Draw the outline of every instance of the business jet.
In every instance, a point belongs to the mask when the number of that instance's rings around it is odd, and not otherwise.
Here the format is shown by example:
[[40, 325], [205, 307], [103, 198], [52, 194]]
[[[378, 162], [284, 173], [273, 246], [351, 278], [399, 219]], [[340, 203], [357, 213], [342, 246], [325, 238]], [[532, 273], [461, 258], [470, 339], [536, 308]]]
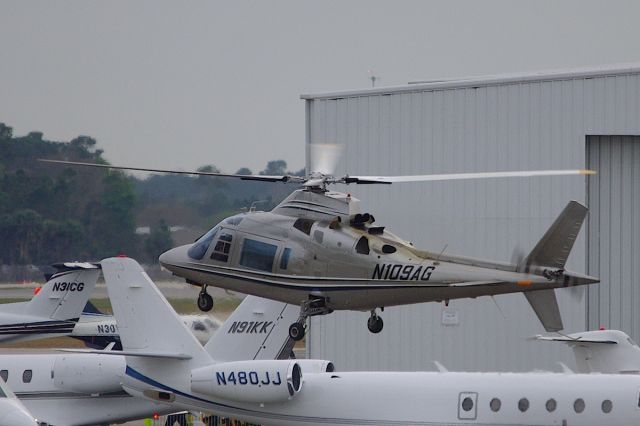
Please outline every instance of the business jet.
[[43, 338], [64, 336], [70, 334], [76, 325], [81, 313], [94, 289], [100, 273], [99, 264], [71, 262], [53, 265], [57, 270], [40, 290], [30, 301], [24, 302], [9, 303], [0, 305], [0, 341], [5, 343]]
[[[75, 262], [68, 262], [52, 265], [58, 271], [49, 277], [47, 281], [36, 293], [30, 301], [0, 304], [0, 343], [11, 343], [55, 337], [67, 336], [81, 340], [89, 347], [103, 348], [115, 342], [114, 349], [121, 349], [116, 321], [112, 315], [102, 313], [89, 301], [100, 274], [100, 265], [95, 263]], [[212, 315], [182, 315], [183, 321], [202, 344], [206, 344], [222, 323]]]
[[38, 426], [38, 423], [34, 417], [30, 414], [26, 408], [18, 399], [4, 382], [3, 380], [0, 380], [0, 426]]
[[[615, 374], [510, 373], [414, 372], [335, 372], [331, 363], [324, 360], [291, 360], [217, 359], [199, 344], [138, 264], [131, 258], [110, 258], [101, 262], [116, 319], [121, 326], [121, 339], [126, 362], [125, 373], [120, 379], [124, 389], [132, 395], [171, 405], [177, 409], [197, 410], [267, 425], [333, 425], [337, 424], [378, 425], [455, 425], [459, 424], [625, 426], [640, 423], [640, 376]], [[262, 326], [254, 324], [243, 326], [242, 332], [251, 333]], [[226, 333], [239, 332], [240, 326], [225, 329]], [[274, 330], [287, 324], [283, 321], [276, 324]]]
[[[129, 421], [149, 417], [156, 413], [161, 415], [180, 411], [173, 405], [151, 399], [132, 396], [124, 391], [121, 382], [126, 373], [126, 362], [122, 352], [112, 350], [97, 354], [86, 353], [81, 349], [69, 352], [27, 353], [11, 350], [0, 353], [0, 377], [9, 383], [26, 408], [44, 425], [69, 426], [104, 424]], [[239, 359], [270, 360], [289, 357], [294, 342], [287, 338], [287, 327], [290, 321], [295, 320], [299, 313], [299, 307], [247, 296], [225, 323], [224, 332], [217, 332], [204, 348], [213, 358], [228, 361]], [[0, 426], [24, 426], [19, 422], [5, 424], [0, 420]], [[0, 419], [4, 411], [0, 399]], [[182, 326], [188, 329], [187, 325], [180, 319]]]
[[[86, 346], [94, 348], [104, 348], [113, 343], [112, 349], [118, 350], [122, 349], [118, 332], [118, 327], [113, 315], [105, 314], [95, 307], [91, 302], [88, 302], [78, 321], [69, 336], [84, 342]], [[180, 315], [183, 322], [203, 345], [206, 344], [223, 323], [212, 315], [202, 314]]]

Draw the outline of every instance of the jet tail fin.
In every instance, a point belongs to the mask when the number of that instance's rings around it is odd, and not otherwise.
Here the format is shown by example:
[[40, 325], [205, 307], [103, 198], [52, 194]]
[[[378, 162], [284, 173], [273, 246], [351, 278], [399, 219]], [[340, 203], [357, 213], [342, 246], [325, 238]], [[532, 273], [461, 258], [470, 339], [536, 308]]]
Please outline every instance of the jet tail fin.
[[204, 349], [217, 361], [284, 359], [289, 359], [293, 346], [293, 342], [288, 335], [288, 326], [298, 320], [300, 310], [298, 306], [287, 304], [253, 296], [247, 296], [233, 313], [207, 343]]
[[94, 289], [100, 273], [99, 265], [91, 263], [79, 263], [75, 262], [53, 265], [59, 271], [52, 275], [41, 289], [30, 301], [25, 303], [23, 313], [29, 315], [58, 320], [78, 319]]
[[640, 348], [624, 332], [616, 330], [601, 330], [576, 333], [565, 336], [535, 336], [534, 340], [562, 342], [568, 344], [574, 352], [578, 373], [626, 374], [640, 374]]
[[[192, 367], [211, 364], [211, 358], [142, 268], [134, 259], [118, 257], [105, 259], [101, 263], [112, 307], [117, 323], [123, 350], [131, 354], [140, 353], [179, 354], [189, 358], [189, 366]], [[153, 369], [158, 373], [167, 372], [166, 365], [159, 365], [157, 360], [148, 360], [141, 356], [127, 356], [127, 365], [142, 371]], [[172, 359], [168, 359], [164, 362], [177, 362]]]

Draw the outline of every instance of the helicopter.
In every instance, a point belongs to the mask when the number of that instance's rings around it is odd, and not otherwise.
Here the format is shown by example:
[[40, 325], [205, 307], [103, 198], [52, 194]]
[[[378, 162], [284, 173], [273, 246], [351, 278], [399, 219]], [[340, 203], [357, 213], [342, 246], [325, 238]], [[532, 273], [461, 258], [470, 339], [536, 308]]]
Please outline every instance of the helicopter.
[[117, 166], [57, 160], [41, 160], [47, 162], [126, 170], [225, 177], [256, 181], [293, 183], [300, 186], [271, 211], [249, 211], [226, 218], [193, 243], [174, 248], [162, 254], [159, 259], [162, 266], [191, 284], [202, 287], [197, 302], [202, 311], [210, 311], [215, 303], [206, 288], [210, 285], [300, 306], [300, 318], [289, 326], [289, 335], [294, 341], [304, 338], [306, 318], [312, 316], [329, 314], [335, 310], [370, 311], [366, 326], [372, 334], [382, 332], [384, 322], [378, 311], [391, 306], [465, 298], [523, 292], [546, 331], [560, 331], [563, 327], [554, 289], [597, 283], [598, 278], [566, 271], [564, 267], [587, 213], [587, 208], [574, 200], [569, 203], [529, 255], [511, 263], [490, 261], [422, 250], [375, 223], [374, 214], [361, 211], [361, 202], [350, 194], [328, 190], [332, 184], [385, 184], [450, 180], [595, 174], [590, 170], [548, 170], [397, 176], [332, 176], [339, 157], [340, 145], [310, 145], [311, 171], [307, 177], [291, 176], [237, 175], [209, 172], [193, 172]]

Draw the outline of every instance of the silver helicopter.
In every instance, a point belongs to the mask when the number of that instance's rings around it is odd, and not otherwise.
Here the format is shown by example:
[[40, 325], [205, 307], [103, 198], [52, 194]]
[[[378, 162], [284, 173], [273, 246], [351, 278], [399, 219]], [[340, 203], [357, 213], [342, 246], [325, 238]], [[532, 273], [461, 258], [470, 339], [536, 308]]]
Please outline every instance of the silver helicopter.
[[524, 294], [547, 331], [560, 331], [563, 327], [554, 289], [596, 283], [598, 278], [566, 271], [564, 267], [587, 212], [587, 208], [574, 200], [568, 204], [529, 255], [515, 263], [497, 262], [420, 250], [376, 223], [374, 215], [360, 210], [360, 201], [348, 194], [327, 190], [330, 184], [386, 184], [423, 181], [595, 174], [589, 170], [548, 170], [401, 176], [332, 176], [341, 148], [335, 145], [311, 145], [312, 172], [306, 177], [291, 176], [238, 175], [204, 172], [190, 172], [114, 166], [54, 160], [42, 160], [48, 162], [117, 169], [224, 177], [271, 182], [295, 183], [301, 186], [271, 211], [248, 211], [225, 219], [193, 243], [172, 249], [162, 254], [159, 259], [162, 265], [191, 284], [201, 286], [197, 307], [204, 311], [212, 310], [214, 302], [206, 289], [210, 285], [301, 306], [300, 319], [289, 327], [291, 339], [300, 340], [304, 337], [306, 318], [339, 310], [371, 311], [366, 325], [371, 333], [379, 333], [383, 328], [383, 321], [377, 310], [391, 306], [502, 294], [520, 292]]

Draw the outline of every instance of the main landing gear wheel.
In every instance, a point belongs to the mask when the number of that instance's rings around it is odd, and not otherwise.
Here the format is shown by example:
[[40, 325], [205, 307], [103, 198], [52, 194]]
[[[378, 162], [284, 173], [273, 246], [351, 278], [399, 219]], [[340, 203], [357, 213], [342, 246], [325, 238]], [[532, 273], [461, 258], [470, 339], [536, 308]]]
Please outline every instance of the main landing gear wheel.
[[207, 312], [213, 309], [214, 301], [211, 295], [206, 292], [206, 288], [207, 287], [203, 286], [201, 291], [198, 296], [197, 303], [199, 309], [204, 312]]
[[300, 322], [296, 322], [296, 323], [291, 324], [289, 328], [289, 336], [292, 340], [296, 341], [299, 341], [303, 339], [305, 335], [305, 332], [304, 323]]
[[382, 331], [383, 327], [383, 322], [382, 318], [375, 313], [373, 310], [370, 317], [367, 321], [367, 326], [370, 332], [376, 334]]

